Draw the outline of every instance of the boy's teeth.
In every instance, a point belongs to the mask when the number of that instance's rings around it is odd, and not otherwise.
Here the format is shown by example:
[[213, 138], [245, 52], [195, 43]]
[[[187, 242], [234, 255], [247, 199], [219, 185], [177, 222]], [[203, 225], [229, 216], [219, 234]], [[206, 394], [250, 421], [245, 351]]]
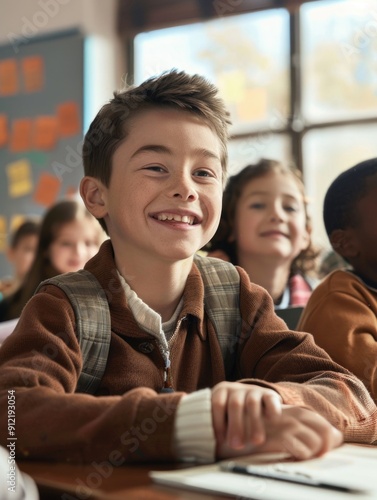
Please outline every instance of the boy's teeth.
[[194, 220], [194, 218], [190, 216], [184, 215], [184, 216], [168, 214], [160, 214], [157, 216], [158, 220], [162, 221], [169, 220], [169, 221], [173, 220], [179, 222], [187, 223], [191, 225], [193, 224]]

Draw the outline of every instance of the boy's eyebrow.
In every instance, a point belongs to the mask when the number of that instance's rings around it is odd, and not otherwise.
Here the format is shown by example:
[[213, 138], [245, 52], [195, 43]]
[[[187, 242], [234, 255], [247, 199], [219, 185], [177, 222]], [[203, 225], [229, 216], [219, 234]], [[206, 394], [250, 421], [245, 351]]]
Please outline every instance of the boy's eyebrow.
[[[149, 145], [145, 145], [141, 147], [134, 152], [131, 157], [132, 158], [144, 152], [152, 152], [172, 154], [174, 152], [169, 148], [162, 145], [157, 145], [151, 144]], [[199, 148], [193, 151], [198, 156], [202, 156], [215, 159], [220, 161], [219, 156], [213, 152], [204, 148]]]

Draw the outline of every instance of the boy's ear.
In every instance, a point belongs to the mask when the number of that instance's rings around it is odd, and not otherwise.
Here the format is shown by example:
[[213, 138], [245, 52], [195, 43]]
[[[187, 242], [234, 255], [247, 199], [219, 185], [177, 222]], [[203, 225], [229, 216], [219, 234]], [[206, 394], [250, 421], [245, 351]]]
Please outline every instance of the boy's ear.
[[329, 239], [332, 246], [334, 250], [344, 258], [350, 258], [354, 257], [358, 254], [358, 250], [357, 239], [354, 238], [351, 229], [335, 229], [331, 234]]
[[89, 176], [85, 176], [80, 183], [80, 194], [88, 211], [97, 219], [105, 217], [107, 214], [107, 207], [106, 203], [107, 195], [107, 189], [100, 180]]

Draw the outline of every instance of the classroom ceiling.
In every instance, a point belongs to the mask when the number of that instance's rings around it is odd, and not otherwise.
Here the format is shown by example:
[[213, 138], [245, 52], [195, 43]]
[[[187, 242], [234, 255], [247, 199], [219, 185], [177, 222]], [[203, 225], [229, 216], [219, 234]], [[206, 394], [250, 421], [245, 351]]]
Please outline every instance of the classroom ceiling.
[[152, 30], [174, 25], [184, 24], [231, 15], [250, 12], [264, 9], [284, 7], [291, 11], [297, 10], [300, 5], [308, 1], [319, 1], [317, 0], [119, 0], [118, 7], [118, 18], [117, 30], [120, 36], [124, 38], [131, 38], [140, 32]]

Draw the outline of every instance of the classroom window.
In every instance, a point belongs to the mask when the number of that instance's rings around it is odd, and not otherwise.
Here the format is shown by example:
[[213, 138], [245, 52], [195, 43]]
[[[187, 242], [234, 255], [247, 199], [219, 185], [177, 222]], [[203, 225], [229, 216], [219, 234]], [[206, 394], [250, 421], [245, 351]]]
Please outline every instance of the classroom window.
[[313, 240], [325, 248], [329, 246], [323, 230], [322, 207], [324, 194], [329, 184], [338, 173], [355, 163], [377, 154], [377, 33], [377, 0], [318, 0], [305, 2], [295, 9], [277, 8], [213, 19], [208, 21], [172, 27], [138, 34], [133, 40], [135, 84], [148, 77], [172, 68], [203, 74], [217, 85], [231, 113], [232, 123], [229, 156], [230, 174], [237, 173], [243, 166], [257, 161], [262, 157], [293, 161], [303, 172], [307, 190], [312, 201], [311, 208], [314, 223]]

